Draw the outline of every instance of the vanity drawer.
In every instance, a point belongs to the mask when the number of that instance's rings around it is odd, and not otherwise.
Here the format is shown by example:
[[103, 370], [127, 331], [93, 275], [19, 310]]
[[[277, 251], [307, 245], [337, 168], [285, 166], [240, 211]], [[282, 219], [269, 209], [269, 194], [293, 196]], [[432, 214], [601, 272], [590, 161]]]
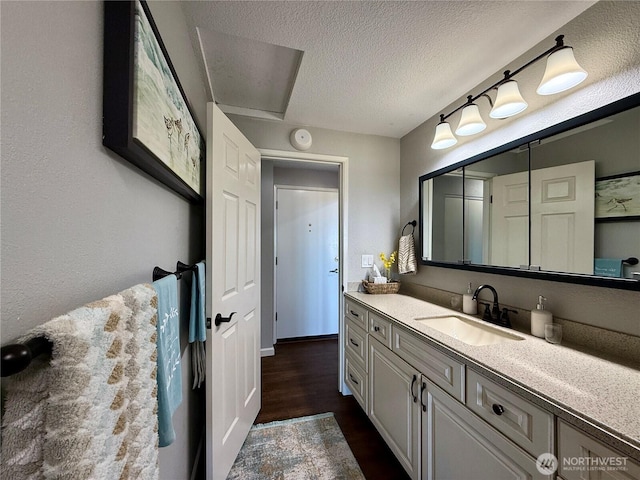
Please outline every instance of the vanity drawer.
[[465, 399], [465, 365], [457, 361], [427, 344], [420, 336], [412, 333], [400, 327], [396, 323], [393, 327], [393, 345], [392, 350], [407, 362], [417, 369], [439, 387], [458, 400], [464, 403]]
[[392, 348], [392, 339], [391, 328], [392, 322], [389, 320], [383, 317], [370, 312], [369, 313], [369, 333], [390, 349]]
[[368, 390], [367, 381], [368, 379], [366, 373], [361, 368], [353, 356], [350, 352], [346, 352], [345, 357], [345, 382], [351, 391], [353, 395], [365, 412], [367, 412], [367, 394]]
[[553, 452], [553, 416], [548, 412], [536, 406], [514, 393], [473, 371], [468, 368], [467, 373], [467, 407], [521, 447], [535, 457], [543, 453]]
[[[596, 478], [618, 478], [627, 480], [640, 479], [640, 465], [606, 446], [599, 441], [561, 420], [558, 420], [558, 455], [559, 467], [558, 472], [567, 480], [580, 480]], [[581, 469], [579, 462], [586, 466], [588, 462], [597, 467], [597, 461], [607, 461], [608, 465], [601, 463], [605, 467], [603, 471], [594, 470], [590, 472], [586, 470], [586, 467]]]
[[352, 319], [357, 324], [365, 331], [368, 329], [368, 312], [366, 308], [355, 302], [346, 298], [345, 299], [344, 303], [345, 307], [345, 316]]
[[368, 350], [367, 341], [367, 333], [351, 318], [346, 316], [345, 323], [344, 348], [345, 352], [351, 353], [354, 361], [359, 364], [361, 369], [366, 372], [367, 370], [367, 354]]

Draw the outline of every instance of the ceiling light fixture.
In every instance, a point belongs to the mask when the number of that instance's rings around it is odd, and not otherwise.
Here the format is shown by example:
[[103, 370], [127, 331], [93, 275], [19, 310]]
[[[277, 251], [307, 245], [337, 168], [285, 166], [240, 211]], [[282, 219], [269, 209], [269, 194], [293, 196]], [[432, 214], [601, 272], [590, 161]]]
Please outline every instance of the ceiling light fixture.
[[[455, 134], [462, 136], [477, 134], [485, 129], [486, 125], [482, 118], [478, 107], [474, 102], [483, 95], [488, 99], [492, 107], [489, 117], [499, 119], [504, 119], [522, 112], [529, 106], [520, 93], [518, 85], [513, 77], [540, 60], [547, 57], [547, 64], [543, 78], [536, 91], [539, 95], [549, 95], [562, 92], [579, 84], [587, 77], [587, 73], [575, 60], [572, 47], [564, 46], [564, 35], [559, 35], [555, 40], [557, 44], [514, 71], [506, 70], [503, 78], [477, 95], [469, 95], [466, 102], [458, 107], [447, 115], [441, 114], [431, 148], [436, 149], [448, 148], [456, 144], [457, 140], [451, 131], [450, 124], [445, 120], [455, 113], [462, 109], [460, 120]], [[486, 93], [493, 89], [497, 90], [495, 105]]]

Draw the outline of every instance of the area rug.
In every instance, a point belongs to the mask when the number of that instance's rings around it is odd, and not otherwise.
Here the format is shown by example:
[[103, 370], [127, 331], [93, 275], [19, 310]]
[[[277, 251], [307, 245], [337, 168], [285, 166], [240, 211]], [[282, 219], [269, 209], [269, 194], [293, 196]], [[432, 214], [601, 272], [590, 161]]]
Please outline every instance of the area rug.
[[332, 413], [316, 415], [255, 425], [251, 429], [227, 479], [232, 480], [264, 480], [268, 479], [289, 480], [364, 480], [364, 477]]

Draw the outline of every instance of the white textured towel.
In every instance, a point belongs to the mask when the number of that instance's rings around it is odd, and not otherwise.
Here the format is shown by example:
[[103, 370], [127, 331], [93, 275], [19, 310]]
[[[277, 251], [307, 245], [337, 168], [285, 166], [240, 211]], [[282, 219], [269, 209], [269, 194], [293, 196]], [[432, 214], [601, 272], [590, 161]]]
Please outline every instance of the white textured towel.
[[417, 272], [417, 263], [415, 253], [415, 243], [413, 234], [401, 236], [399, 240], [398, 255], [398, 270], [400, 274], [406, 274], [415, 275]]
[[51, 359], [38, 358], [24, 371], [7, 379], [6, 411], [3, 418], [1, 479], [111, 479], [158, 479], [158, 458], [156, 364], [156, 316], [157, 298], [151, 285], [138, 285], [120, 293], [92, 303], [50, 321], [30, 331], [20, 342], [38, 336], [46, 337], [53, 345]]

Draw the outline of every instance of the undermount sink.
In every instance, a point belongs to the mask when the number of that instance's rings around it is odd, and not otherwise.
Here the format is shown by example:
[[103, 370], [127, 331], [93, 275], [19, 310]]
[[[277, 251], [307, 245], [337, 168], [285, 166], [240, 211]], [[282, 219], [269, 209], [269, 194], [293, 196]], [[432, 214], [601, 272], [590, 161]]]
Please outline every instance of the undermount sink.
[[450, 315], [449, 316], [427, 317], [421, 317], [415, 318], [415, 320], [469, 345], [477, 346], [524, 340], [520, 337], [489, 326], [474, 322], [458, 316]]

